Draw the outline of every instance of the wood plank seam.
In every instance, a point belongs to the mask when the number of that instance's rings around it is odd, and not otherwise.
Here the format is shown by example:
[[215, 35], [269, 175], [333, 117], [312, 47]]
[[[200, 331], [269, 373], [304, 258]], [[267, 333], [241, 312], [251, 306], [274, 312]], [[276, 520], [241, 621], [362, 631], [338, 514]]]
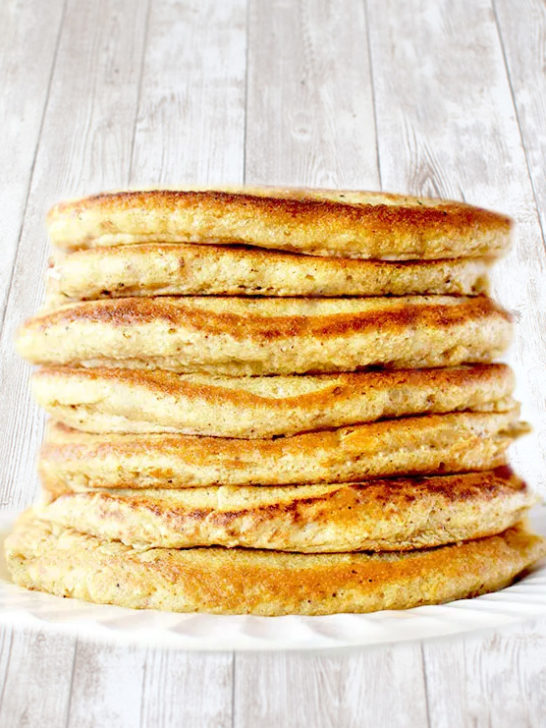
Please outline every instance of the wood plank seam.
[[65, 721], [65, 728], [68, 728], [70, 719], [70, 713], [72, 701], [73, 693], [73, 687], [74, 681], [76, 660], [79, 640], [75, 637], [74, 644], [73, 657], [72, 661], [70, 681], [69, 692], [69, 696], [67, 704], [66, 714]]
[[56, 38], [54, 52], [52, 58], [47, 87], [37, 136], [32, 161], [30, 172], [28, 179], [25, 197], [17, 239], [9, 278], [7, 288], [7, 293], [0, 320], [0, 336], [4, 327], [9, 302], [13, 286], [15, 267], [25, 222], [26, 215], [34, 174], [36, 161], [49, 102], [50, 92], [58, 55], [68, 0], [64, 0]]
[[134, 154], [137, 126], [140, 109], [141, 96], [143, 79], [146, 53], [148, 44], [148, 35], [150, 22], [150, 16], [152, 0], [147, 0], [147, 4], [144, 25], [144, 29], [143, 42], [139, 74], [135, 112], [129, 159], [128, 184], [130, 185], [132, 177]]
[[491, 4], [500, 47], [501, 51], [512, 103], [517, 123], [522, 148], [526, 164], [527, 173], [533, 194], [534, 206], [537, 213], [538, 223], [540, 227], [543, 246], [546, 251], [546, 238], [541, 216], [533, 177], [532, 177], [526, 145], [523, 135], [519, 111], [515, 95], [501, 29], [498, 17], [495, 0], [491, 0]]
[[419, 644], [420, 653], [425, 695], [425, 706], [426, 710], [427, 724], [428, 728], [431, 728], [431, 723], [430, 698], [428, 682], [426, 659], [424, 645], [422, 640]]
[[4, 705], [4, 698], [7, 679], [10, 664], [12, 648], [13, 640], [13, 628], [11, 628], [10, 633], [9, 644], [8, 649], [8, 653], [4, 678], [0, 692], [0, 706]]
[[[434, 677], [435, 665], [434, 658], [428, 653], [426, 644], [422, 643], [420, 645], [422, 667], [426, 701], [426, 711], [428, 726], [434, 713]], [[231, 702], [232, 706], [231, 725], [235, 726], [235, 689], [236, 663], [237, 657], [235, 653], [232, 653], [232, 667]], [[181, 695], [174, 690], [165, 692], [167, 699], [171, 699], [175, 705], [178, 704], [180, 711], [180, 715], [178, 719], [185, 723], [184, 716], [187, 709], [181, 699]], [[518, 121], [520, 136], [524, 135], [518, 114], [515, 97], [511, 84], [510, 70], [507, 63], [508, 57], [504, 59], [509, 84], [512, 95], [512, 100]], [[245, 145], [243, 155], [243, 171], [244, 179], [246, 179], [246, 128], [248, 95], [245, 87], [244, 136]], [[442, 652], [442, 661], [441, 666], [449, 670], [449, 663], [453, 658], [453, 654], [450, 650], [450, 643], [445, 642], [445, 648]], [[206, 700], [217, 688], [216, 684], [208, 684], [204, 683], [199, 690]], [[530, 175], [529, 160], [527, 156], [528, 149], [532, 149], [532, 139], [527, 134], [527, 141], [530, 143], [526, 146], [522, 138], [522, 145], [528, 169], [529, 176]], [[72, 687], [74, 680], [74, 669], [77, 645], [74, 643], [74, 651], [72, 669], [70, 681], [70, 701], [72, 697]], [[371, 68], [371, 81], [374, 98], [373, 103], [374, 117], [377, 132], [377, 123], [375, 103], [375, 87], [373, 71]], [[140, 715], [140, 723], [146, 722], [142, 715], [143, 707], [150, 696], [145, 696], [142, 692], [141, 696]], [[238, 712], [238, 718], [239, 722], [244, 721], [246, 712], [244, 703], [238, 702], [241, 708]], [[0, 690], [0, 706], [3, 702], [4, 694], [6, 691], [6, 680], [4, 680]], [[370, 31], [367, 20], [367, 8], [368, 2], [364, 0], [366, 16], [366, 34], [369, 40]], [[392, 693], [386, 690], [383, 699], [388, 704], [392, 699]], [[129, 162], [130, 175], [132, 174], [133, 158], [133, 148], [131, 147]], [[378, 162], [378, 173], [381, 180], [381, 172], [379, 164], [379, 153], [376, 133], [376, 151]], [[528, 711], [526, 714], [526, 725], [537, 725], [529, 716]], [[72, 708], [74, 708], [76, 703], [82, 700], [81, 695], [77, 694], [74, 697]], [[484, 666], [490, 674], [493, 662], [486, 662]], [[13, 633], [10, 635], [8, 661], [11, 654], [11, 646], [13, 639]], [[535, 190], [532, 177], [531, 184], [535, 198], [535, 207], [538, 207]], [[242, 661], [240, 664], [240, 671], [244, 676], [244, 656], [242, 656]], [[137, 97], [136, 113], [138, 117], [140, 103], [140, 97]], [[486, 653], [488, 649], [488, 643], [484, 641], [481, 649]], [[445, 676], [446, 682], [450, 683], [454, 676], [447, 674]], [[245, 86], [248, 79], [248, 61], [245, 70]], [[501, 44], [503, 43], [499, 25], [497, 22], [497, 29]], [[44, 102], [44, 117], [49, 95], [49, 91]], [[246, 50], [248, 58], [248, 37], [249, 27], [247, 21], [247, 43]], [[143, 675], [143, 684], [145, 679], [147, 665], [145, 661]], [[68, 724], [71, 706], [69, 701], [67, 716], [67, 724]], [[353, 713], [353, 720], [358, 723], [358, 712]], [[148, 25], [146, 21], [144, 48], [146, 45], [146, 34], [148, 29]], [[21, 230], [23, 228], [25, 213], [22, 214], [21, 221]], [[300, 685], [299, 681], [294, 686], [296, 693]], [[468, 682], [472, 682], [476, 679], [476, 675], [472, 678], [467, 678]], [[369, 45], [368, 52], [371, 64], [371, 48]], [[29, 179], [28, 191], [31, 189], [32, 179]], [[14, 649], [14, 658], [11, 662], [15, 662], [16, 650], [16, 646]], [[468, 722], [472, 722], [472, 716], [467, 715]], [[29, 666], [29, 674], [32, 678], [32, 667]], [[267, 683], [268, 674], [266, 671], [265, 676], [265, 682]], [[428, 682], [431, 682], [432, 687], [430, 693]], [[11, 669], [13, 672], [15, 665], [11, 663]], [[376, 70], [381, 74], [381, 66]], [[148, 1], [148, 10], [152, 4]], [[303, 699], [302, 694], [296, 699]], [[40, 144], [38, 139], [36, 150]], [[14, 267], [11, 271], [12, 279]], [[144, 59], [144, 50], [141, 59]], [[142, 82], [142, 73], [139, 81]], [[248, 2], [246, 6], [248, 15]], [[54, 642], [49, 643], [54, 647]], [[148, 670], [153, 670], [149, 665]], [[321, 720], [319, 725], [324, 725]], [[293, 659], [298, 658], [294, 654]], [[133, 144], [134, 142], [134, 131], [133, 133]], [[186, 669], [190, 671], [189, 665]], [[6, 694], [9, 696], [9, 689]], [[541, 699], [538, 696], [537, 702]], [[285, 714], [285, 718], [290, 717]], [[56, 678], [53, 674], [52, 679]], [[194, 697], [198, 699], [199, 695]], [[51, 645], [48, 649], [52, 649]], [[435, 668], [438, 669], [438, 664]], [[23, 675], [20, 679], [23, 680]], [[516, 90], [518, 88], [516, 83]], [[54, 689], [54, 682], [52, 686]], [[34, 158], [36, 159], [36, 153]], [[32, 170], [34, 169], [34, 164]]]
[[245, 50], [245, 74], [244, 97], [244, 108], [243, 131], [243, 161], [242, 165], [243, 179], [243, 184], [246, 183], [246, 161], [247, 131], [248, 109], [248, 85], [249, 49], [250, 15], [250, 4], [253, 0], [247, 0], [246, 7]]
[[237, 655], [236, 651], [232, 651], [231, 682], [231, 728], [235, 728], [236, 699], [235, 698], [236, 671], [236, 661]]
[[141, 685], [140, 700], [140, 709], [139, 728], [142, 728], [142, 724], [144, 712], [145, 686], [146, 682], [148, 664], [148, 660], [151, 652], [147, 650], [143, 665]]
[[[135, 106], [135, 111], [129, 157], [129, 168], [127, 176], [128, 185], [130, 185], [132, 174], [136, 133], [140, 106], [142, 86], [146, 54], [148, 42], [148, 36], [149, 24], [152, 0], [147, 0], [143, 36], [142, 49], [138, 80], [137, 95]], [[75, 643], [71, 674], [71, 680], [65, 727], [68, 728], [70, 719], [70, 713], [73, 691], [73, 687], [75, 671], [76, 657], [80, 639], [76, 638]], [[143, 692], [141, 688], [140, 723], [142, 720], [142, 708]], [[146, 670], [146, 663], [144, 664], [142, 686], [145, 678]]]
[[367, 51], [368, 55], [369, 71], [374, 123], [375, 127], [375, 140], [376, 158], [377, 170], [379, 181], [379, 189], [383, 190], [378, 138], [378, 127], [375, 92], [374, 68], [370, 37], [370, 27], [368, 17], [368, 4], [367, 0], [363, 0], [364, 8], [364, 15], [366, 34]]
[[[245, 72], [244, 95], [243, 141], [243, 160], [242, 164], [243, 184], [246, 183], [247, 171], [246, 167], [247, 163], [247, 132], [248, 110], [248, 87], [249, 51], [250, 41], [249, 37], [250, 31], [250, 5], [253, 0], [247, 0], [245, 19], [246, 24], [245, 31]], [[236, 665], [237, 655], [236, 650], [232, 651], [231, 670], [231, 728], [235, 728], [235, 720], [236, 704], [235, 693]]]

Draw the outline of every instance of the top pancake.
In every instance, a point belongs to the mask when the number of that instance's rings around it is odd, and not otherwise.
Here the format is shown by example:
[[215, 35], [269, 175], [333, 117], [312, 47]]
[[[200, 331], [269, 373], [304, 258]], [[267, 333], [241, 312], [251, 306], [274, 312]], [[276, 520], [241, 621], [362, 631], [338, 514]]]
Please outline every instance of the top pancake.
[[74, 303], [35, 317], [22, 326], [17, 343], [20, 354], [34, 363], [157, 369], [183, 372], [201, 371], [231, 375], [287, 374], [352, 371], [363, 367], [418, 368], [489, 362], [501, 354], [509, 343], [511, 332], [510, 316], [487, 297], [408, 296], [400, 298], [338, 298], [334, 299], [205, 297], [151, 298], [140, 297]]
[[217, 190], [159, 190], [109, 193], [57, 204], [49, 212], [47, 221], [50, 238], [54, 245], [66, 250], [147, 242], [221, 244], [243, 244], [308, 254], [370, 259], [403, 260], [495, 256], [505, 251], [509, 245], [511, 222], [508, 217], [460, 202], [369, 192], [248, 187]]

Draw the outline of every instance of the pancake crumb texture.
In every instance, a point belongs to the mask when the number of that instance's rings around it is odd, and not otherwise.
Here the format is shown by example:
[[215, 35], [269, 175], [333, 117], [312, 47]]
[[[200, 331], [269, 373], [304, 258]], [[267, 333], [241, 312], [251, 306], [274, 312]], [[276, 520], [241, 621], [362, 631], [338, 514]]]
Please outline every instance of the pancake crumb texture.
[[5, 542], [8, 566], [14, 582], [24, 587], [99, 603], [180, 612], [205, 612], [229, 614], [254, 614], [268, 616], [295, 614], [315, 615], [342, 612], [362, 613], [386, 609], [404, 609], [426, 604], [435, 604], [478, 595], [506, 587], [526, 568], [545, 553], [544, 540], [518, 525], [499, 535], [431, 549], [392, 553], [296, 554], [243, 549], [206, 548], [174, 549], [155, 548], [140, 550], [115, 541], [105, 541], [37, 519], [27, 512]]
[[546, 540], [528, 531], [524, 520], [538, 497], [508, 466], [508, 447], [529, 429], [514, 398], [514, 373], [498, 360], [512, 340], [512, 315], [489, 297], [489, 268], [509, 249], [512, 225], [510, 217], [462, 202], [371, 192], [234, 186], [104, 193], [55, 205], [46, 218], [52, 249], [44, 307], [20, 327], [15, 345], [22, 357], [37, 366], [30, 385], [37, 402], [50, 416], [39, 455], [40, 501], [20, 516], [4, 544], [8, 569], [15, 584], [55, 595], [138, 609], [273, 616], [360, 613], [444, 603], [505, 588], [546, 553]]
[[477, 295], [488, 291], [488, 272], [492, 258], [468, 258], [448, 260], [392, 262], [309, 256], [250, 248], [191, 244], [137, 244], [85, 249], [60, 257], [48, 277], [48, 307], [52, 308], [74, 300], [138, 296], [207, 295], [311, 297], [411, 295], [432, 294]]
[[473, 257], [502, 254], [509, 247], [512, 222], [509, 217], [460, 202], [370, 192], [246, 187], [217, 190], [161, 190], [108, 193], [56, 204], [49, 212], [47, 222], [50, 239], [55, 246], [64, 250], [151, 242], [159, 243], [244, 244], [307, 254], [351, 258], [407, 260]]
[[114, 540], [138, 547], [184, 548], [215, 545], [313, 553], [323, 552], [380, 551], [404, 550], [435, 546], [496, 534], [515, 524], [536, 500], [522, 481], [502, 468], [495, 471], [423, 478], [401, 478], [344, 484], [268, 487], [263, 488], [223, 486], [177, 490], [149, 489], [122, 489], [62, 494], [35, 510], [37, 517], [104, 539]]
[[383, 298], [300, 299], [294, 298], [260, 299], [227, 297], [151, 298], [134, 298], [80, 302], [31, 318], [19, 331], [17, 346], [20, 354], [35, 364], [161, 369], [183, 372], [199, 371], [231, 375], [258, 375], [353, 371], [364, 367], [419, 368], [490, 362], [504, 351], [511, 338], [511, 317], [487, 297], [409, 296], [403, 299]]
[[454, 412], [464, 410], [504, 412], [514, 409], [512, 395], [514, 384], [513, 372], [505, 365], [475, 365], [452, 368], [364, 372], [337, 375], [250, 377], [237, 378], [202, 374], [183, 375], [164, 371], [97, 368], [52, 367], [39, 369], [33, 375], [32, 390], [39, 404], [58, 421], [86, 432], [175, 433], [248, 438], [268, 438], [410, 415]]
[[516, 437], [527, 430], [518, 422], [518, 408], [502, 413], [458, 413], [399, 419], [271, 439], [243, 439], [166, 434], [96, 434], [80, 432], [52, 422], [48, 428], [38, 461], [43, 486], [50, 492], [96, 487], [123, 488], [179, 488], [216, 485], [274, 485], [353, 481], [377, 477], [411, 474], [444, 473], [491, 469], [506, 463], [506, 450]]

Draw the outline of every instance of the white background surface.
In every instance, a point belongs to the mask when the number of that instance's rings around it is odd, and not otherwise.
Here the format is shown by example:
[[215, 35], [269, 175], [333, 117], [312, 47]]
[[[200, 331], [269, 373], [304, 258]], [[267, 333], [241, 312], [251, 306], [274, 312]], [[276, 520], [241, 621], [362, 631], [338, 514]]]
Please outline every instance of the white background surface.
[[[533, 420], [536, 433], [516, 449], [513, 463], [545, 494], [545, 417], [546, 307], [544, 226], [546, 216], [544, 55], [546, 22], [542, 0], [337, 0], [267, 0], [149, 1], [5, 0], [0, 4], [0, 211], [0, 315], [2, 320], [0, 378], [0, 502], [3, 508], [20, 508], [31, 501], [37, 490], [34, 462], [44, 423], [28, 396], [29, 368], [21, 364], [11, 348], [16, 326], [39, 305], [47, 256], [43, 220], [47, 207], [59, 197], [130, 185], [237, 182], [372, 188], [461, 198], [511, 213], [518, 224], [514, 250], [495, 272], [495, 294], [517, 315], [518, 331], [511, 358], [518, 368], [525, 416]], [[543, 726], [546, 713], [546, 619], [478, 636], [330, 654], [203, 654], [114, 646], [22, 628], [0, 630], [0, 726], [222, 726], [461, 726]]]

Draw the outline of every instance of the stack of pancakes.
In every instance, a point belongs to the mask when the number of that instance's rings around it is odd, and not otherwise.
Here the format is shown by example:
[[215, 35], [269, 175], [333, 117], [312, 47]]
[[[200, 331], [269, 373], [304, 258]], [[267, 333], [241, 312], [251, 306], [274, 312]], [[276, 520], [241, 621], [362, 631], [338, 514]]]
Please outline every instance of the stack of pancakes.
[[52, 417], [38, 462], [44, 490], [43, 501], [22, 516], [6, 544], [9, 567], [16, 583], [60, 595], [141, 608], [271, 615], [360, 612], [441, 602], [500, 589], [544, 553], [544, 543], [519, 521], [536, 498], [506, 464], [506, 448], [523, 429], [513, 397], [514, 378], [507, 365], [491, 363], [505, 350], [511, 334], [511, 317], [486, 295], [488, 266], [508, 247], [509, 218], [461, 203], [370, 193], [248, 189], [241, 190], [163, 191], [105, 194], [55, 206], [47, 220], [55, 254], [46, 309], [22, 327], [18, 340], [19, 353], [40, 367], [33, 376], [34, 396]]

